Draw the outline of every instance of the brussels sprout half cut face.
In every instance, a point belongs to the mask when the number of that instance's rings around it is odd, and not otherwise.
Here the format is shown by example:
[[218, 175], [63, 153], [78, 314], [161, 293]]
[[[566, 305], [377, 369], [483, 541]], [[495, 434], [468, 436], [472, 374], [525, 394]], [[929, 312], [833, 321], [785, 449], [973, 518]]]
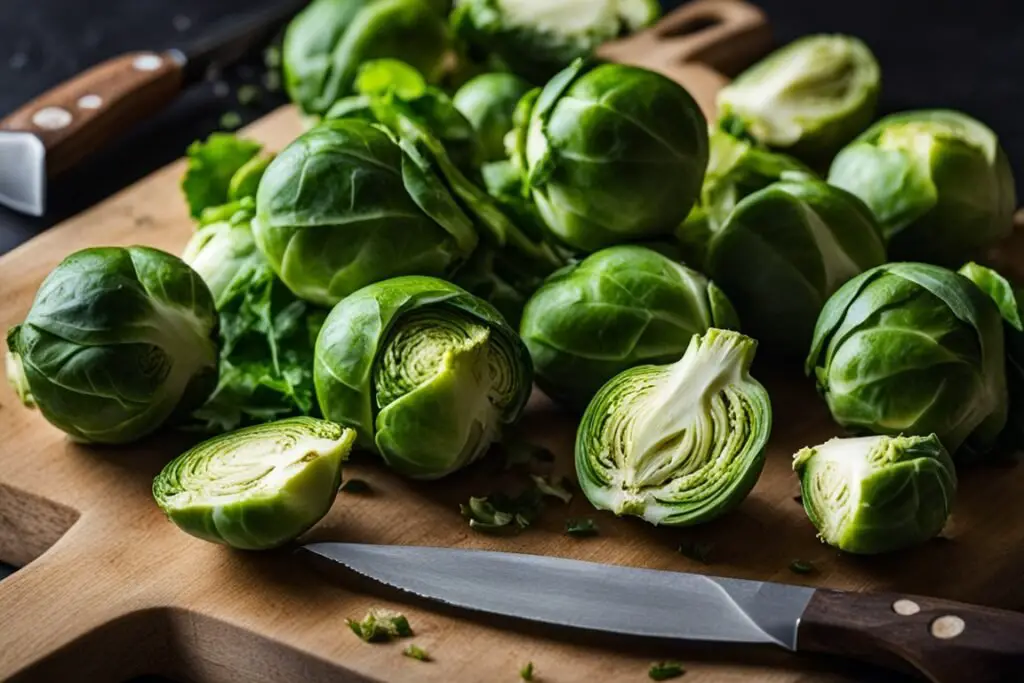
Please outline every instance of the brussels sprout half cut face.
[[518, 419], [531, 390], [532, 375], [528, 353], [519, 338], [491, 305], [450, 283], [433, 278], [410, 276], [373, 284], [346, 298], [331, 312], [318, 337], [315, 354], [314, 378], [319, 402], [326, 418], [356, 429], [362, 446], [380, 454], [391, 468], [410, 477], [434, 480], [479, 459], [500, 435], [503, 426]]
[[772, 412], [767, 390], [748, 374], [757, 342], [736, 332], [712, 329], [702, 336], [694, 336], [682, 359], [670, 366], [637, 366], [614, 377], [597, 394], [582, 417], [576, 440], [576, 469], [583, 492], [596, 508], [637, 516], [655, 525], [687, 526], [715, 519], [737, 506], [752, 489], [762, 471], [765, 447], [771, 430]]
[[329, 510], [341, 483], [342, 466], [355, 439], [355, 432], [332, 423], [307, 417], [297, 417], [250, 427], [218, 436], [199, 444], [169, 463], [154, 480], [153, 493], [155, 500], [171, 521], [185, 532], [202, 539], [242, 549], [260, 550], [276, 547], [293, 540], [320, 520]]
[[983, 291], [963, 276], [935, 265], [895, 262], [871, 269], [848, 282], [828, 300], [817, 322], [805, 370], [813, 373], [836, 422], [849, 429], [878, 434], [925, 436], [934, 433], [958, 459], [988, 452], [1006, 423], [1007, 405], [1003, 331], [999, 311]]
[[620, 372], [636, 365], [670, 363], [681, 357], [695, 334], [702, 334], [712, 327], [738, 329], [739, 321], [727, 297], [704, 276], [651, 249], [632, 245], [622, 245], [604, 249], [550, 277], [528, 302], [519, 329], [533, 359], [538, 385], [551, 397], [582, 411], [602, 385]]
[[851, 553], [871, 554], [888, 552], [919, 544], [940, 534], [950, 513], [957, 484], [957, 478], [953, 461], [937, 437], [933, 434], [926, 436], [897, 437], [875, 436], [855, 438], [836, 438], [816, 447], [802, 449], [794, 457], [793, 467], [800, 478], [804, 508], [824, 542]]
[[44, 279], [25, 321], [8, 332], [7, 342], [27, 390], [46, 419], [76, 441], [114, 444], [132, 442], [152, 432], [171, 419], [185, 416], [205, 400], [217, 382], [217, 315], [211, 293], [198, 274], [177, 257], [150, 247], [89, 247], [66, 258]]
[[865, 128], [873, 117], [880, 86], [880, 69], [870, 49], [858, 39], [842, 35], [815, 35], [800, 39], [776, 51], [744, 72], [719, 92], [717, 99], [721, 126], [726, 130], [748, 134], [758, 141], [771, 147], [785, 150], [810, 163], [828, 162], [835, 152]]

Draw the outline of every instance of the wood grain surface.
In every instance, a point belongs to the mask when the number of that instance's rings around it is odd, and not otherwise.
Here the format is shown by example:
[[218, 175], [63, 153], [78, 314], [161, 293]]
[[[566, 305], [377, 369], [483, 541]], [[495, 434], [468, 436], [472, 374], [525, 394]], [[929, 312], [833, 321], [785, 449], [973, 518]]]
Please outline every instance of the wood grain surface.
[[[188, 537], [164, 519], [150, 497], [151, 478], [187, 444], [185, 437], [169, 433], [126, 448], [91, 448], [73, 444], [35, 412], [22, 408], [13, 393], [0, 388], [0, 560], [29, 565], [0, 584], [0, 680], [117, 681], [139, 673], [160, 673], [184, 681], [404, 681], [492, 683], [518, 680], [519, 667], [532, 660], [538, 682], [645, 681], [652, 660], [681, 659], [691, 682], [785, 682], [882, 680], [881, 674], [845, 673], [832, 662], [771, 651], [632, 641], [504, 624], [417, 604], [327, 577], [288, 550], [263, 553], [238, 552]], [[568, 506], [550, 502], [537, 525], [510, 539], [474, 534], [457, 512], [460, 501], [495, 491], [506, 477], [499, 458], [491, 457], [441, 482], [415, 483], [393, 475], [372, 458], [357, 454], [344, 475], [369, 481], [373, 495], [340, 494], [330, 513], [305, 539], [431, 545], [547, 554], [608, 563], [799, 583], [842, 589], [917, 593], [1011, 608], [1024, 605], [1024, 504], [1024, 468], [978, 468], [964, 472], [952, 520], [942, 538], [914, 550], [878, 558], [846, 557], [820, 543], [797, 500], [798, 486], [789, 464], [794, 451], [839, 433], [800, 368], [777, 365], [762, 356], [753, 369], [771, 393], [776, 418], [764, 474], [750, 497], [730, 516], [693, 530], [658, 529], [637, 521], [595, 512], [579, 493]], [[22, 320], [43, 277], [67, 254], [87, 246], [144, 244], [179, 253], [193, 230], [177, 185], [184, 167], [179, 161], [0, 259], [0, 330]], [[575, 420], [535, 395], [521, 432], [556, 453], [553, 473], [571, 475]], [[372, 605], [404, 610], [416, 634], [412, 640], [374, 646], [360, 641], [345, 627], [345, 618], [361, 618]], [[279, 150], [301, 131], [297, 113], [288, 107], [268, 116], [246, 133]], [[595, 539], [573, 539], [562, 533], [566, 517], [594, 517], [602, 531]], [[689, 83], [699, 101], [711, 102], [720, 78]], [[697, 562], [676, 551], [680, 544], [707, 543], [707, 563]], [[400, 655], [408, 641], [427, 649], [435, 661], [424, 663]], [[795, 558], [814, 564], [814, 574], [797, 576], [788, 569]]]

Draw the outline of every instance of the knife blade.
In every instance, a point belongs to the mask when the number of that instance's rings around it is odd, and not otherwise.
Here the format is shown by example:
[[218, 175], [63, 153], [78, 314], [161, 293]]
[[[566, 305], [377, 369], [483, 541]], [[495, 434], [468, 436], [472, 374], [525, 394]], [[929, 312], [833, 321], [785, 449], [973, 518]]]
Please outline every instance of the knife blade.
[[308, 0], [279, 0], [271, 7], [239, 17], [225, 18], [204, 37], [189, 45], [160, 52], [137, 52], [116, 57], [93, 67], [43, 94], [0, 121], [0, 204], [24, 213], [40, 216], [45, 210], [47, 180], [68, 169], [85, 157], [113, 141], [133, 125], [158, 112], [172, 102], [183, 89], [201, 80], [211, 68], [228, 66], [260, 48], [306, 4]]
[[564, 627], [665, 639], [742, 644], [770, 644], [790, 650], [841, 655], [892, 668], [914, 670], [937, 683], [1014, 681], [1024, 665], [1024, 614], [926, 597], [883, 593], [853, 593], [775, 583], [601, 564], [554, 557], [460, 549], [323, 542], [305, 545], [300, 551], [337, 563], [357, 574], [403, 592], [458, 608]]

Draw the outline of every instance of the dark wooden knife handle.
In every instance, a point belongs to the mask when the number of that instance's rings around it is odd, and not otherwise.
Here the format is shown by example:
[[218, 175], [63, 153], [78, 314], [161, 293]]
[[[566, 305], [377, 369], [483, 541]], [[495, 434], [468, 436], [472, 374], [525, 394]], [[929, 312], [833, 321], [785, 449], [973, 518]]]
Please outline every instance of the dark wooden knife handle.
[[819, 590], [813, 596], [800, 621], [797, 643], [798, 650], [840, 655], [883, 666], [916, 672], [934, 683], [998, 683], [1024, 680], [1024, 614], [939, 599], [887, 593], [853, 593]]
[[122, 55], [97, 65], [38, 97], [0, 121], [0, 129], [31, 132], [41, 139], [46, 150], [47, 174], [53, 176], [66, 170], [124, 133], [126, 129], [159, 111], [172, 101], [182, 88], [184, 57], [179, 53], [171, 51], [166, 53], [140, 52]]

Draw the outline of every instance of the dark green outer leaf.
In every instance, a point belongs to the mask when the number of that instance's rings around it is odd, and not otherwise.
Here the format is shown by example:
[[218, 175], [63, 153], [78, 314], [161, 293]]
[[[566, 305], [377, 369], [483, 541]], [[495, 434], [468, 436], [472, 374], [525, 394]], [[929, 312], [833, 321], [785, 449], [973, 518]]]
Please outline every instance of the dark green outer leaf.
[[204, 209], [224, 204], [233, 198], [230, 193], [233, 176], [260, 152], [261, 145], [255, 141], [247, 140], [225, 133], [214, 133], [205, 141], [196, 141], [191, 144], [186, 152], [187, 168], [181, 182], [181, 186], [193, 218], [198, 218]]
[[520, 414], [530, 394], [532, 367], [526, 347], [493, 306], [450, 283], [432, 277], [406, 276], [385, 281], [366, 287], [347, 297], [332, 310], [317, 339], [314, 369], [314, 376], [319, 404], [327, 418], [356, 429], [361, 446], [376, 453], [372, 375], [377, 356], [390, 328], [403, 314], [427, 306], [453, 307], [473, 316], [503, 338], [506, 344], [517, 354], [526, 377], [517, 396], [511, 400], [506, 410], [506, 420], [510, 422]]

